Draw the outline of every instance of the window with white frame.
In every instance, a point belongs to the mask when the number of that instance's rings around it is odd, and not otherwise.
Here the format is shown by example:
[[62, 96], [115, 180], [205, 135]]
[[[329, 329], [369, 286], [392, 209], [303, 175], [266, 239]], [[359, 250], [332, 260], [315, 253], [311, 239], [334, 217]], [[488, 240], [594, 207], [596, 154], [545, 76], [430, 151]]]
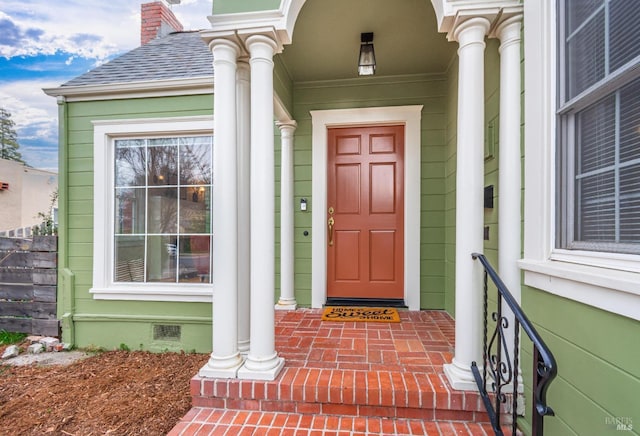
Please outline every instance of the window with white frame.
[[211, 275], [212, 230], [213, 136], [213, 117], [209, 115], [180, 117], [134, 119], [94, 120], [94, 175], [93, 284], [90, 291], [94, 299], [155, 301], [210, 302], [213, 279]]
[[186, 282], [210, 283], [211, 243], [211, 230], [212, 136], [173, 136], [154, 138], [130, 138], [114, 140], [114, 267], [113, 276], [114, 282], [163, 282], [167, 283]]
[[559, 56], [558, 105], [559, 147], [557, 147], [558, 171], [557, 198], [558, 214], [556, 247], [560, 248], [593, 251], [640, 254], [640, 28], [636, 25], [640, 20], [640, 10], [635, 0], [566, 0], [558, 2], [558, 50]]

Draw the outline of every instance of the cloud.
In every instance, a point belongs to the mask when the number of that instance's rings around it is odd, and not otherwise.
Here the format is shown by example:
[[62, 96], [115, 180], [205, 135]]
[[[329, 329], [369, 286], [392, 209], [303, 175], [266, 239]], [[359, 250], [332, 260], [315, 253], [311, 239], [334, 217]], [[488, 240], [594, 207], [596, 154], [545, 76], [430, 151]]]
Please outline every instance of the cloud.
[[[57, 135], [58, 117], [56, 100], [42, 93], [42, 88], [53, 88], [139, 45], [140, 35], [140, 4], [153, 0], [65, 0], [64, 4], [52, 1], [52, 7], [43, 7], [42, 0], [0, 0], [0, 104], [12, 113], [23, 155], [26, 161], [34, 167], [57, 165]], [[173, 6], [172, 10], [186, 29], [196, 30], [211, 27], [206, 17], [211, 14], [212, 0], [182, 0], [182, 4]]]
[[[55, 99], [46, 95], [42, 91], [42, 87], [53, 87], [58, 85], [57, 83], [38, 80], [22, 80], [24, 81], [1, 82], [0, 87], [0, 99], [3, 107], [11, 113], [15, 126], [21, 151], [26, 162], [35, 167], [34, 161], [41, 161], [39, 150], [45, 151], [47, 147], [57, 148], [57, 134], [58, 130], [57, 117], [57, 104]], [[48, 158], [43, 161], [49, 166], [57, 160], [57, 152], [53, 153], [47, 151]]]
[[[91, 59], [102, 60], [136, 47], [139, 43], [140, 33], [140, 4], [146, 1], [114, 0], [107, 2], [96, 0], [67, 0], [63, 7], [42, 8], [36, 0], [3, 0], [0, 10], [0, 56], [7, 58], [19, 56], [51, 55], [61, 52]], [[181, 5], [174, 6], [173, 10], [186, 29], [199, 29], [208, 27], [207, 15], [211, 14], [211, 0], [184, 0]]]
[[13, 22], [10, 18], [1, 12], [0, 13], [0, 46], [13, 46], [22, 43], [22, 41], [30, 39], [38, 39], [43, 33], [43, 31], [36, 29], [22, 29]]

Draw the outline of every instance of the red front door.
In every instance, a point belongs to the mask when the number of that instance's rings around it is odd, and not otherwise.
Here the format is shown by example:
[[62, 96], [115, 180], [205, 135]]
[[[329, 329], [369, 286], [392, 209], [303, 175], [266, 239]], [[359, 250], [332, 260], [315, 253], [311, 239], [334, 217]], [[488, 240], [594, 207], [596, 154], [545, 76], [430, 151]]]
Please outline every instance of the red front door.
[[404, 220], [404, 126], [371, 126], [328, 129], [328, 209], [326, 213], [327, 222], [328, 282], [327, 297], [332, 298], [369, 299], [404, 299], [404, 266], [403, 262]]

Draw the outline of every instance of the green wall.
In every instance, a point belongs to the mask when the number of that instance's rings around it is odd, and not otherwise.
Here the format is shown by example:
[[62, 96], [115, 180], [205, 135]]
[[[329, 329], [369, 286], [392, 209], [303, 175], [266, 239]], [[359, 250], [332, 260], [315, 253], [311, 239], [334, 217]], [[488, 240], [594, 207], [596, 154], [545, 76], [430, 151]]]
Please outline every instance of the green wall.
[[450, 315], [455, 316], [455, 261], [456, 199], [457, 119], [458, 80], [459, 64], [457, 55], [447, 71], [447, 94], [446, 119], [447, 123], [444, 176], [445, 186], [445, 203], [444, 212], [445, 222], [444, 226], [445, 240], [444, 266], [445, 280], [444, 293], [445, 301], [444, 308]]
[[279, 8], [281, 0], [213, 0], [213, 13], [217, 15], [218, 14], [237, 13], [270, 10], [274, 10]]
[[[640, 337], [640, 322], [528, 287], [523, 287], [522, 306], [557, 359], [558, 375], [551, 385], [547, 396], [548, 404], [554, 409], [556, 416], [544, 418], [546, 436], [640, 434], [640, 347], [637, 342]], [[526, 397], [530, 398], [531, 393], [532, 367], [531, 343], [525, 339], [522, 346], [522, 366]], [[633, 426], [633, 432], [616, 430], [615, 418], [629, 419]], [[526, 404], [526, 419], [521, 424], [526, 433], [530, 434], [531, 401]]]
[[[310, 201], [309, 212], [295, 211], [295, 283], [297, 303], [306, 307], [311, 304], [311, 211], [313, 207], [311, 174], [312, 170], [312, 129], [310, 111], [335, 109], [406, 105], [423, 105], [421, 131], [422, 180], [421, 187], [421, 264], [420, 291], [422, 308], [444, 309], [444, 286], [445, 278], [444, 263], [445, 237], [442, 229], [444, 225], [445, 187], [444, 169], [447, 152], [447, 79], [445, 75], [417, 75], [391, 78], [361, 78], [352, 80], [302, 83], [294, 84], [294, 119], [299, 123], [295, 135], [294, 161], [295, 165], [295, 204], [299, 204], [300, 198], [305, 197]], [[309, 236], [302, 235], [305, 230], [309, 231]]]
[[[95, 300], [89, 292], [92, 285], [93, 245], [93, 120], [149, 118], [203, 115], [212, 114], [213, 100], [211, 95], [190, 96], [89, 102], [72, 102], [61, 106], [60, 153], [61, 176], [60, 189], [61, 198], [60, 249], [59, 259], [60, 275], [60, 315], [63, 320], [63, 339], [82, 348], [93, 345], [109, 348], [118, 348], [122, 343], [131, 348], [141, 348], [159, 351], [166, 349], [177, 349], [207, 351], [211, 349], [211, 304], [201, 303], [118, 301]], [[155, 323], [166, 325], [180, 325], [182, 329], [182, 341], [153, 341], [152, 328]]]
[[498, 119], [499, 115], [500, 83], [500, 61], [498, 49], [499, 41], [495, 39], [487, 39], [485, 53], [485, 158], [484, 163], [485, 187], [493, 185], [494, 189], [494, 208], [484, 208], [484, 225], [489, 228], [489, 239], [484, 241], [484, 254], [494, 267], [498, 269], [498, 219], [499, 197], [498, 172], [499, 160], [498, 156], [499, 148], [498, 134], [499, 126]]
[[292, 113], [293, 99], [293, 83], [287, 71], [285, 64], [283, 63], [281, 55], [276, 55], [274, 58], [274, 92], [289, 112]]

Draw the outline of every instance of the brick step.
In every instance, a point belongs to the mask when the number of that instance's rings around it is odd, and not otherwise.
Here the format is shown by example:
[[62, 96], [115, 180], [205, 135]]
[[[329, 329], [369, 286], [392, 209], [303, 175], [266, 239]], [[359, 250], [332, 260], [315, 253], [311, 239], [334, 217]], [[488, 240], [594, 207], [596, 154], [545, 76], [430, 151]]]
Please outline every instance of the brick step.
[[298, 413], [215, 409], [194, 407], [187, 414], [167, 435], [172, 436], [195, 435], [284, 435], [290, 436], [333, 435], [436, 435], [440, 436], [467, 435], [493, 435], [490, 424], [458, 421], [429, 421], [414, 419], [375, 417], [361, 417], [328, 415], [314, 415]]
[[227, 379], [207, 379], [196, 376], [191, 381], [192, 409], [171, 432], [172, 436], [201, 434], [226, 435], [344, 435], [377, 434], [478, 435], [493, 434], [479, 394], [453, 390], [442, 370], [442, 365], [452, 360], [454, 324], [450, 316], [438, 311], [401, 311], [401, 323], [350, 323], [322, 322], [319, 309], [301, 309], [284, 313], [276, 313], [276, 348], [285, 361], [285, 367], [275, 381]]
[[239, 380], [235, 379], [207, 379], [196, 376], [191, 381], [191, 393], [194, 407], [274, 412], [353, 416], [406, 418], [430, 420], [445, 420], [487, 422], [487, 417], [478, 392], [452, 391], [442, 374], [383, 371], [371, 371], [301, 368], [285, 368], [276, 381]]

